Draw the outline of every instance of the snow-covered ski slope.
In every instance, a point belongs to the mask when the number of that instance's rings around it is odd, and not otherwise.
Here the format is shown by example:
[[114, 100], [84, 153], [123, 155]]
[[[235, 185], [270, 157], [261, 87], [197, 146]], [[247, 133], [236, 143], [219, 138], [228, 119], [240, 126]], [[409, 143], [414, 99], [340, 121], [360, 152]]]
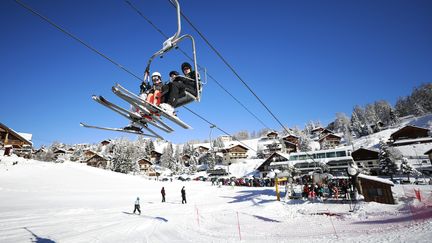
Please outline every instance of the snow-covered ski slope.
[[[281, 202], [275, 201], [274, 188], [220, 187], [211, 186], [211, 182], [161, 182], [130, 175], [121, 174], [70, 162], [59, 164], [40, 162], [13, 157], [0, 157], [0, 242], [178, 242], [302, 242], [314, 240], [337, 242], [430, 242], [432, 227], [431, 186], [417, 186], [422, 192], [423, 202], [414, 201], [413, 186], [396, 186], [394, 190], [399, 203], [395, 205], [387, 205], [375, 203], [358, 203], [355, 212], [349, 213], [350, 205], [339, 203], [317, 203], [298, 201]], [[131, 214], [136, 196], [141, 198], [141, 215]], [[181, 204], [180, 190], [182, 186], [186, 187], [188, 204]], [[160, 191], [163, 185], [167, 191], [166, 203], [161, 203]], [[17, 160], [18, 165], [11, 165]]]

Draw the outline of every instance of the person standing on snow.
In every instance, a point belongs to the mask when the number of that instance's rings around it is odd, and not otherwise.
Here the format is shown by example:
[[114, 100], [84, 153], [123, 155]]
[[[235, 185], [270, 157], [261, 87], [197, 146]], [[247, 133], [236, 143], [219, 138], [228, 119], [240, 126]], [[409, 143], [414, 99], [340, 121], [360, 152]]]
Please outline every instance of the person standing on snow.
[[162, 202], [165, 202], [165, 191], [164, 187], [162, 187], [161, 192], [162, 198]]
[[185, 186], [183, 186], [182, 190], [181, 188], [182, 203], [182, 204], [187, 203], [186, 199], [186, 195]]
[[135, 202], [135, 205], [133, 213], [135, 214], [136, 211], [138, 211], [139, 215], [141, 214], [140, 207], [139, 197], [138, 196]]

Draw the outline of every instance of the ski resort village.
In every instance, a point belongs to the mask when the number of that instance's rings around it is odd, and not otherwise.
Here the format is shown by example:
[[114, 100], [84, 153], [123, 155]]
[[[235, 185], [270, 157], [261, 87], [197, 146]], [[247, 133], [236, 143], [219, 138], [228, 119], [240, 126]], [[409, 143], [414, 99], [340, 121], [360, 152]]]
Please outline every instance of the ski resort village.
[[[410, 115], [399, 119], [395, 125], [378, 124], [374, 131], [370, 128], [371, 134], [350, 140], [346, 139], [343, 132], [338, 133], [322, 126], [310, 127], [302, 131], [293, 129], [289, 135], [282, 132], [268, 131], [255, 138], [241, 140], [231, 136], [220, 136], [207, 143], [173, 144], [167, 141], [147, 139], [141, 136], [133, 141], [124, 138], [103, 140], [96, 144], [69, 144], [55, 143], [48, 147], [32, 148], [31, 134], [18, 132], [4, 124], [0, 124], [1, 152], [0, 160], [1, 202], [1, 225], [0, 238], [2, 242], [88, 242], [116, 242], [123, 240], [130, 242], [278, 242], [320, 240], [329, 241], [364, 241], [429, 242], [432, 228], [432, 138], [431, 134], [432, 114], [418, 117]], [[134, 210], [134, 204], [138, 197], [141, 211]], [[186, 192], [184, 204], [181, 192], [182, 187]], [[340, 125], [331, 124], [332, 128], [340, 131]]]
[[0, 4], [0, 65], [1, 74], [0, 113], [0, 243], [110, 242], [224, 242], [432, 242], [432, 31], [432, 1], [415, 0], [349, 1], [219, 1], [151, 0], [100, 1], [4, 0]]

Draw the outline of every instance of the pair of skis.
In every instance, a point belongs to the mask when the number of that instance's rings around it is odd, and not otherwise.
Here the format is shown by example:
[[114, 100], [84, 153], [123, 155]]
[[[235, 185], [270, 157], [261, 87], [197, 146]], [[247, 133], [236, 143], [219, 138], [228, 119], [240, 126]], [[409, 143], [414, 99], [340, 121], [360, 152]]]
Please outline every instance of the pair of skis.
[[[148, 126], [151, 125], [165, 132], [170, 133], [174, 131], [171, 127], [164, 122], [163, 117], [173, 122], [186, 129], [190, 129], [191, 127], [180, 119], [174, 114], [170, 114], [160, 107], [150, 103], [118, 84], [117, 84], [111, 88], [113, 93], [128, 103], [133, 107], [133, 111], [121, 107], [109, 101], [101, 96], [92, 96], [93, 100], [119, 114], [132, 122], [133, 127], [139, 127], [139, 129], [135, 129], [115, 128], [95, 126], [82, 123], [80, 125], [87, 128], [91, 128], [137, 134], [162, 139], [164, 138]], [[144, 128], [148, 133], [143, 132]]]

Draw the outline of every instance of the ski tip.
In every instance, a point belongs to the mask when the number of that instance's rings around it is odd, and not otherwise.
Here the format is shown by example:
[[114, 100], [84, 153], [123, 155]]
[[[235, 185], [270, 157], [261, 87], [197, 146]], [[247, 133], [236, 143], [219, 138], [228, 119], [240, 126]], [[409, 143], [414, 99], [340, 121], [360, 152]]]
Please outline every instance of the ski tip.
[[80, 122], [80, 126], [84, 127], [86, 125], [84, 123]]

